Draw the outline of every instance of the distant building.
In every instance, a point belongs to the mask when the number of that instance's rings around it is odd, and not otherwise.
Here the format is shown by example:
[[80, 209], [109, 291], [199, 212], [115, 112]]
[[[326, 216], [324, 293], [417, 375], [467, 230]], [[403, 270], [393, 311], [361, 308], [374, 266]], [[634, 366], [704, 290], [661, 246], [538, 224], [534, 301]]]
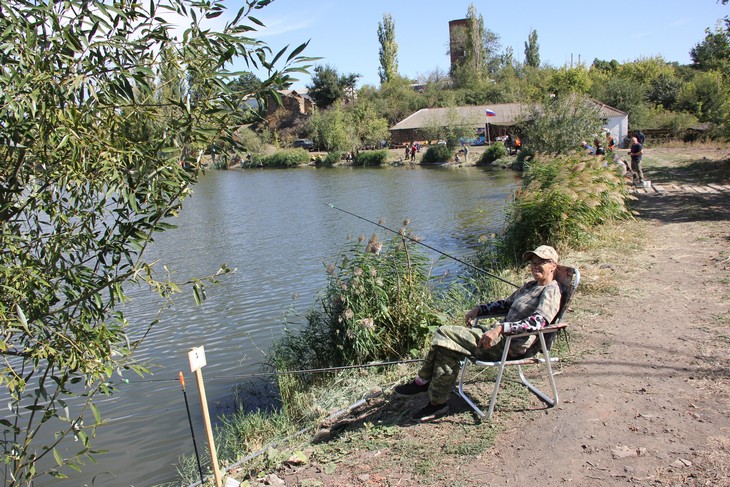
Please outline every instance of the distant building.
[[449, 47], [451, 72], [453, 72], [456, 65], [460, 64], [466, 58], [466, 33], [468, 30], [469, 19], [458, 19], [449, 22]]
[[[432, 132], [435, 127], [451, 125], [472, 126], [474, 130], [474, 135], [484, 135], [487, 143], [494, 141], [496, 137], [500, 137], [510, 133], [514, 134], [518, 123], [524, 119], [523, 114], [527, 112], [528, 105], [515, 103], [473, 106], [465, 106], [453, 108], [428, 108], [417, 111], [390, 128], [391, 140], [391, 145], [396, 146], [416, 141], [428, 141], [427, 133]], [[592, 100], [599, 107], [603, 121], [605, 130], [611, 133], [618, 144], [622, 142], [628, 134], [628, 114], [605, 104]], [[486, 117], [487, 110], [494, 112], [493, 116]], [[490, 131], [485, 131], [488, 122]]]
[[624, 140], [628, 137], [629, 129], [628, 114], [622, 111], [604, 104], [596, 100], [590, 100], [594, 103], [599, 106], [604, 124], [604, 129], [613, 136], [617, 147], [629, 147], [624, 145]]
[[267, 105], [267, 116], [271, 115], [276, 111], [283, 108], [292, 115], [311, 115], [314, 105], [313, 101], [308, 95], [308, 90], [304, 89], [298, 90], [283, 90], [279, 91], [282, 101], [282, 108], [275, 102], [271, 99]]
[[[313, 101], [308, 95], [308, 90], [304, 89], [298, 90], [279, 90], [281, 97], [282, 103], [281, 107], [275, 100], [267, 99], [266, 114], [268, 117], [281, 108], [287, 111], [292, 115], [311, 115], [314, 105]], [[245, 103], [255, 109], [259, 109], [259, 104], [255, 97], [245, 99]]]

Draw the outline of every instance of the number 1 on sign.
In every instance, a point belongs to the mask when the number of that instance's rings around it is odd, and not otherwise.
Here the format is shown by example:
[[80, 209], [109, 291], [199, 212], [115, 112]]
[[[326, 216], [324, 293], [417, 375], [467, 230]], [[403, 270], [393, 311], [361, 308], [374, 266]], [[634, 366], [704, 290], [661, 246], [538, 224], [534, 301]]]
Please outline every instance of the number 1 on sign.
[[188, 354], [191, 368], [191, 372], [195, 372], [200, 369], [206, 365], [206, 360], [204, 347], [202, 346], [191, 349]]

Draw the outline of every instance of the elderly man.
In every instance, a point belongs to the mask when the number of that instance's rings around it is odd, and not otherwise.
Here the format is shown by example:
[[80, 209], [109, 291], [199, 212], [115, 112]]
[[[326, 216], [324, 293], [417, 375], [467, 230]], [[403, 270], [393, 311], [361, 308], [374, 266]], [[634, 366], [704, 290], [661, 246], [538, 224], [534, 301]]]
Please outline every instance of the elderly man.
[[[423, 422], [439, 418], [448, 413], [448, 398], [457, 378], [461, 360], [468, 356], [474, 356], [481, 360], [500, 360], [503, 352], [504, 342], [502, 335], [516, 334], [540, 329], [550, 324], [559, 311], [561, 296], [559, 285], [554, 278], [559, 257], [554, 248], [543, 245], [532, 251], [525, 252], [523, 259], [529, 262], [531, 272], [534, 279], [521, 287], [506, 299], [476, 306], [464, 315], [466, 326], [439, 326], [434, 336], [432, 344], [421, 368], [413, 381], [396, 387], [394, 392], [405, 397], [428, 391], [430, 400], [428, 404], [414, 414], [411, 420]], [[526, 354], [536, 337], [530, 336], [513, 340], [508, 353], [509, 358], [519, 358]], [[474, 320], [477, 316], [506, 311], [506, 319], [492, 327], [482, 326], [472, 327]]]

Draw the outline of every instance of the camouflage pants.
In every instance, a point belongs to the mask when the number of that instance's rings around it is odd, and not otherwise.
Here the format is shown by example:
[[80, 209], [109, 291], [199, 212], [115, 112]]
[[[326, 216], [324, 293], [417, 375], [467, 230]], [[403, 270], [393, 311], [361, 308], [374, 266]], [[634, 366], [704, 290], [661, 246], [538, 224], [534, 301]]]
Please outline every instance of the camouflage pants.
[[455, 384], [460, 368], [460, 363], [466, 356], [473, 356], [481, 360], [492, 361], [500, 360], [503, 352], [504, 342], [501, 338], [496, 345], [486, 350], [478, 347], [479, 339], [489, 329], [479, 327], [469, 328], [462, 326], [452, 326], [448, 325], [439, 327], [434, 336], [432, 344], [418, 375], [423, 380], [430, 381], [429, 388], [429, 396], [432, 404], [442, 404], [447, 402], [451, 391]]

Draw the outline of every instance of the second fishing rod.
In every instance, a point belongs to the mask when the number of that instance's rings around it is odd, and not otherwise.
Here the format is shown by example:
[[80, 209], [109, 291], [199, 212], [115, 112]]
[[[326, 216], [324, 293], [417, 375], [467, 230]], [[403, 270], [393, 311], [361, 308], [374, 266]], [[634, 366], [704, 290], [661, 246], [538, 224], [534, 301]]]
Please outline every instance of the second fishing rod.
[[349, 215], [374, 225], [385, 230], [398, 235], [412, 242], [425, 247], [443, 256], [453, 260], [461, 264], [512, 286], [519, 288], [520, 286], [492, 273], [447, 253], [433, 247], [398, 231], [392, 229], [378, 222], [373, 221], [351, 212], [338, 207], [331, 203], [326, 206]]

